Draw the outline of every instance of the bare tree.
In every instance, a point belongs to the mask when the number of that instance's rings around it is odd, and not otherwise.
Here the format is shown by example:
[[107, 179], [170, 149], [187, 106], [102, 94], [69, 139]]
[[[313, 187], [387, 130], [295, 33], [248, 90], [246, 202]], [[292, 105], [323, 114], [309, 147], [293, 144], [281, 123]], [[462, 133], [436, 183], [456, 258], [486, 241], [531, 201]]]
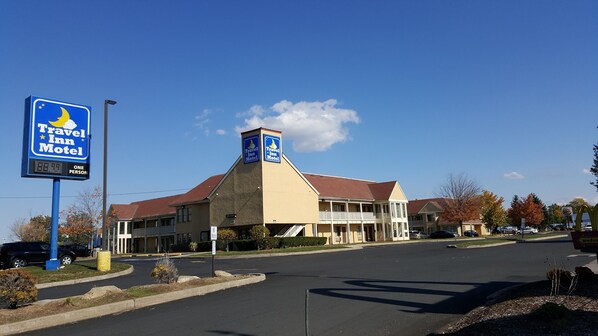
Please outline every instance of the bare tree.
[[462, 232], [464, 232], [463, 225], [464, 221], [479, 219], [481, 207], [481, 201], [480, 194], [482, 189], [476, 181], [462, 173], [457, 175], [450, 174], [446, 182], [439, 187], [437, 195], [447, 199], [445, 205], [444, 210], [441, 216], [447, 221], [452, 222], [458, 222]]
[[10, 228], [11, 234], [12, 232], [12, 237], [16, 238], [18, 240], [22, 240], [25, 235], [26, 225], [27, 227], [28, 222], [25, 218], [20, 218], [15, 220], [12, 224]]
[[102, 192], [101, 187], [97, 186], [92, 189], [87, 189], [79, 193], [75, 202], [62, 212], [63, 217], [67, 219], [62, 226], [63, 233], [68, 234], [71, 241], [80, 243], [91, 240], [94, 231], [100, 227], [102, 222]]

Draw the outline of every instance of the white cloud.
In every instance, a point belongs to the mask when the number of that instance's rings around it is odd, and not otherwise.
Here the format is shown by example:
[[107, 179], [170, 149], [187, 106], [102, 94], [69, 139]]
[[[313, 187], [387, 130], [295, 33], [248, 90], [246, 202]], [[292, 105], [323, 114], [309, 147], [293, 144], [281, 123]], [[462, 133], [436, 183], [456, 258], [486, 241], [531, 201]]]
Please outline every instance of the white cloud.
[[245, 125], [236, 128], [237, 133], [261, 127], [273, 129], [282, 131], [285, 139], [290, 140], [295, 151], [300, 152], [327, 151], [334, 143], [344, 142], [349, 139], [349, 130], [343, 126], [347, 123], [359, 123], [360, 121], [356, 111], [348, 109], [343, 109], [336, 107], [337, 103], [336, 99], [330, 99], [323, 102], [318, 101], [293, 103], [284, 99], [266, 110], [260, 106], [253, 106], [242, 116], [246, 116]]
[[211, 111], [207, 109], [204, 109], [201, 113], [195, 116], [195, 120], [194, 125], [196, 127], [203, 131], [205, 135], [209, 135], [210, 131], [207, 125], [210, 120], [209, 117]]
[[512, 171], [514, 172], [511, 172], [503, 174], [504, 177], [508, 179], [523, 179], [525, 178], [524, 175], [521, 174], [517, 172]]
[[226, 130], [220, 129], [218, 129], [214, 132], [218, 135], [225, 135], [227, 134]]
[[589, 168], [584, 168], [583, 171], [584, 175], [585, 174], [591, 175], [591, 172]]

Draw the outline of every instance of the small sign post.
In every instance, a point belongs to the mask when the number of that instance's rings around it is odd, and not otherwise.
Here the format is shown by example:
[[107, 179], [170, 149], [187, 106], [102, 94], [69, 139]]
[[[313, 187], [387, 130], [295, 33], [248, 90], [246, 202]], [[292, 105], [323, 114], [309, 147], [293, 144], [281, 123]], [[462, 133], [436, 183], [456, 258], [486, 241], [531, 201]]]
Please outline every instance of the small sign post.
[[523, 217], [521, 220], [521, 228], [522, 240], [524, 237], [524, 231], [526, 227], [525, 223], [525, 219]]
[[215, 277], [214, 261], [216, 253], [216, 249], [217, 231], [217, 226], [211, 226], [210, 229], [210, 238], [212, 245], [212, 277]]

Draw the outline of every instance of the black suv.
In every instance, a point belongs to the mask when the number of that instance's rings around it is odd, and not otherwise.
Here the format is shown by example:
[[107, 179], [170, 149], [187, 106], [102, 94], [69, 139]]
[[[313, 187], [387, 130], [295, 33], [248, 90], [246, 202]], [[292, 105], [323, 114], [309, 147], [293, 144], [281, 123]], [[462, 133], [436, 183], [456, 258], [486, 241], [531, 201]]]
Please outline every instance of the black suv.
[[[0, 245], [0, 263], [3, 268], [7, 268], [11, 267], [15, 268], [24, 267], [30, 264], [41, 264], [50, 259], [50, 244], [43, 242], [13, 242]], [[71, 264], [76, 258], [76, 254], [67, 249], [58, 248], [57, 255], [58, 259], [62, 265]]]

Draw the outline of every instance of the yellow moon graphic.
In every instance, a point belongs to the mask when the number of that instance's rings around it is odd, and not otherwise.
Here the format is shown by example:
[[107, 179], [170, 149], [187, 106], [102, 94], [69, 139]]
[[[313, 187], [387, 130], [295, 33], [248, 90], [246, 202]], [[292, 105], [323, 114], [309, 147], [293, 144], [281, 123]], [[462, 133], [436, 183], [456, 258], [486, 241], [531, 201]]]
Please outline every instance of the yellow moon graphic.
[[63, 127], [65, 123], [69, 121], [70, 120], [70, 116], [67, 110], [62, 107], [60, 107], [62, 114], [56, 121], [49, 121], [50, 124], [56, 127]]

